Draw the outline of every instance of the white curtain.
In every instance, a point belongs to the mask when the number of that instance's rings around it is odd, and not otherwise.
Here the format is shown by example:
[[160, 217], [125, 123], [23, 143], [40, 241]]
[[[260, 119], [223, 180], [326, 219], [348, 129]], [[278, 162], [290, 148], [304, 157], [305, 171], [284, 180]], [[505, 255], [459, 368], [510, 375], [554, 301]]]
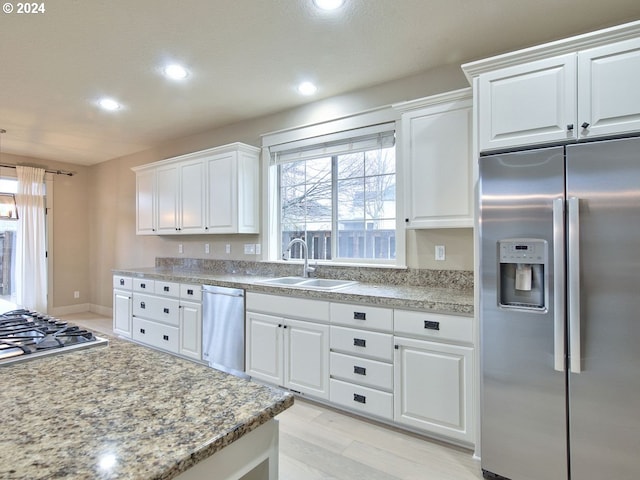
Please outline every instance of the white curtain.
[[16, 303], [22, 307], [46, 313], [47, 309], [46, 237], [45, 232], [45, 185], [44, 181], [45, 169], [17, 166], [18, 184], [16, 198], [19, 219], [18, 224], [16, 244]]

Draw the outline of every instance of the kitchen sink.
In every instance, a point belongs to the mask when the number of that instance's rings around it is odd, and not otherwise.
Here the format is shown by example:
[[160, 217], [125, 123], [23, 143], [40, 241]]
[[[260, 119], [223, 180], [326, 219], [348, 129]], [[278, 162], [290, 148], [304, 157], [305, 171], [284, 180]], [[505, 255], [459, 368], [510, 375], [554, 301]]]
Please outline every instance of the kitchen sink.
[[279, 277], [256, 282], [262, 284], [267, 285], [288, 287], [321, 290], [335, 290], [356, 284], [356, 281], [333, 279], [312, 278], [294, 277]]

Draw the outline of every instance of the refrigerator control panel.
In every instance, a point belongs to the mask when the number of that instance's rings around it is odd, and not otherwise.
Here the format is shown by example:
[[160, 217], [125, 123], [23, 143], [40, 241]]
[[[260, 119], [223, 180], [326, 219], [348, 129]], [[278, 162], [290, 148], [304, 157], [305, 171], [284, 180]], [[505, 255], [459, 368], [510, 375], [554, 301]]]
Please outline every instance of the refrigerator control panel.
[[529, 239], [511, 239], [507, 240], [503, 240], [499, 242], [500, 258], [500, 263], [516, 263], [539, 264], [544, 264], [546, 260], [546, 242], [543, 240]]

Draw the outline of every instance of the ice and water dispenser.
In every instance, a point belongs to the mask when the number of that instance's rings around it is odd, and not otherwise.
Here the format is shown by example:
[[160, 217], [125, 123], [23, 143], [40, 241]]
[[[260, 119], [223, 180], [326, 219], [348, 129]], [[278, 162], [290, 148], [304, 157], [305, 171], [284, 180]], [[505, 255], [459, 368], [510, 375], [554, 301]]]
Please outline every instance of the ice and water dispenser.
[[546, 310], [547, 296], [545, 283], [548, 265], [548, 249], [546, 240], [526, 238], [506, 239], [498, 241], [499, 269], [498, 281], [499, 305], [505, 308], [532, 310]]

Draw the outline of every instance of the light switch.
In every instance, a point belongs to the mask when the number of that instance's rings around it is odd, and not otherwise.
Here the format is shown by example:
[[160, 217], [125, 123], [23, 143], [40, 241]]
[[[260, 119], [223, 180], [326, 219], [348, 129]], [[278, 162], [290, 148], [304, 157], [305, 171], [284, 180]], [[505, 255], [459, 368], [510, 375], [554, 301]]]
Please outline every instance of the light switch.
[[436, 245], [435, 248], [435, 260], [440, 261], [444, 261], [446, 256], [445, 253], [445, 246], [443, 245]]

